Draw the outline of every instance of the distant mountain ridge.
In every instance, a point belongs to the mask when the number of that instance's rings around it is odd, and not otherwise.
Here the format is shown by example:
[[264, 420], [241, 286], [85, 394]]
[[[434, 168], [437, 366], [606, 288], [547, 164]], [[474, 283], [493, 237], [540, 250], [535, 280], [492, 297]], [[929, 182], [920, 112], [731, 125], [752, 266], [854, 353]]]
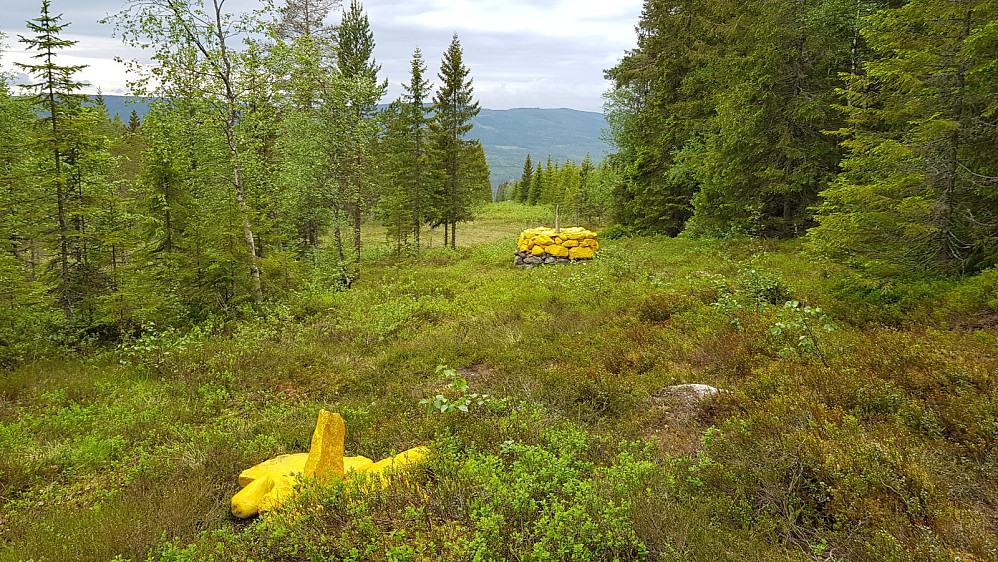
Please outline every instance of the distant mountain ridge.
[[570, 160], [580, 163], [588, 154], [597, 162], [612, 150], [601, 138], [607, 123], [603, 114], [569, 109], [518, 108], [506, 110], [483, 109], [473, 121], [474, 127], [469, 135], [482, 141], [491, 172], [492, 185], [520, 178], [526, 156], [530, 155], [534, 166], [546, 164], [549, 154], [554, 162], [563, 162]]
[[[473, 121], [474, 127], [467, 138], [479, 138], [483, 144], [491, 172], [491, 179], [494, 186], [506, 181], [519, 179], [527, 154], [531, 155], [535, 168], [538, 163], [545, 165], [549, 154], [554, 162], [574, 161], [579, 164], [588, 154], [597, 162], [612, 150], [602, 139], [602, 132], [608, 126], [602, 113], [568, 109], [517, 108], [505, 110], [483, 109]], [[105, 95], [104, 101], [110, 115], [118, 114], [126, 124], [133, 109], [142, 118], [148, 111], [148, 106], [141, 98]]]

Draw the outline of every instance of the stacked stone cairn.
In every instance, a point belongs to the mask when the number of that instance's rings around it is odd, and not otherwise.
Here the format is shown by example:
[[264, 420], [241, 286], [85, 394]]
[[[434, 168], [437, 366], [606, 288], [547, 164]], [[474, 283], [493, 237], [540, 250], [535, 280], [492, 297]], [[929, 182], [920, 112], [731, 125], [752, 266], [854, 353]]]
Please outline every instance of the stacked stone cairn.
[[518, 243], [518, 247], [514, 260], [514, 265], [523, 268], [530, 268], [541, 265], [566, 264], [576, 260], [588, 260], [593, 258], [599, 247], [596, 233], [580, 227], [565, 228], [560, 230], [544, 227], [539, 227], [526, 230], [521, 233]]

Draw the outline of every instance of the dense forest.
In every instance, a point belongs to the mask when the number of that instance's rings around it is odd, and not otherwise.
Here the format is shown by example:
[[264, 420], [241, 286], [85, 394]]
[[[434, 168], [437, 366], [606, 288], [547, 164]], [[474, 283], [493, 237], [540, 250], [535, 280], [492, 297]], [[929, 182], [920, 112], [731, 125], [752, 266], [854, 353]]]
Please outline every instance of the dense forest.
[[39, 17], [27, 23], [30, 35], [19, 40], [34, 52], [32, 63], [17, 63], [35, 82], [18, 92], [2, 87], [3, 164], [0, 227], [3, 299], [12, 312], [2, 320], [3, 363], [39, 354], [53, 338], [115, 340], [146, 325], [186, 325], [249, 303], [277, 299], [309, 280], [348, 286], [359, 274], [361, 221], [373, 216], [388, 228], [397, 253], [418, 252], [421, 227], [443, 227], [445, 245], [455, 246], [458, 223], [470, 219], [472, 207], [493, 198], [482, 144], [464, 139], [479, 109], [457, 35], [443, 56], [435, 92], [420, 49], [413, 52], [411, 78], [402, 97], [381, 111], [376, 106], [387, 90], [373, 56], [374, 36], [361, 4], [352, 1], [335, 27], [324, 23], [335, 2], [293, 1], [277, 11], [232, 15], [218, 2], [202, 6], [165, 0], [137, 3], [107, 20], [127, 43], [152, 49], [154, 64], [135, 68], [134, 93], [151, 97], [152, 109], [141, 124], [133, 114], [128, 125], [109, 117], [101, 101], [79, 94], [78, 67], [60, 65], [58, 55], [76, 43], [64, 38], [70, 26], [43, 1]]
[[[149, 49], [153, 65], [133, 65], [132, 93], [150, 101], [148, 115], [109, 116], [101, 96], [84, 96], [76, 67], [59, 62], [74, 46], [71, 24], [46, 0], [18, 39], [35, 57], [18, 64], [33, 84], [0, 87], [0, 560], [262, 560], [558, 560], [976, 562], [998, 560], [998, 6], [996, 0], [645, 0], [634, 47], [607, 72], [606, 110], [615, 153], [598, 160], [533, 153], [493, 195], [484, 149], [470, 128], [479, 106], [456, 33], [434, 77], [417, 47], [400, 98], [387, 104], [367, 13], [357, 0], [291, 0], [232, 15], [221, 0], [133, 0], [104, 21], [125, 44]], [[329, 482], [287, 476], [289, 495], [254, 520], [237, 519], [232, 508], [244, 468], [309, 449], [318, 411], [338, 412], [346, 428], [338, 455], [382, 460], [418, 448], [429, 454], [400, 474], [345, 473]], [[593, 259], [519, 270], [512, 260], [522, 231], [559, 221], [600, 232]]]
[[998, 262], [998, 97], [996, 11], [994, 2], [975, 0], [744, 2], [679, 0], [647, 2], [638, 29], [638, 46], [606, 73], [614, 87], [608, 95], [608, 117], [619, 153], [615, 156], [625, 178], [614, 198], [617, 219], [638, 230], [668, 234], [806, 236], [810, 248], [880, 276], [916, 272], [974, 273]]

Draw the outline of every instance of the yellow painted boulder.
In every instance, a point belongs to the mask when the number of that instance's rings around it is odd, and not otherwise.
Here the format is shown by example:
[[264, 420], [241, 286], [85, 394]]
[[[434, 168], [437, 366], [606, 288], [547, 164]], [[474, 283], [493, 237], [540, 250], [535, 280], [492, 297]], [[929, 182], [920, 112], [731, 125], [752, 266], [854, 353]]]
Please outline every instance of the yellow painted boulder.
[[232, 497], [230, 509], [233, 515], [240, 518], [247, 518], [252, 517], [260, 513], [260, 507], [263, 503], [264, 498], [274, 488], [274, 480], [269, 474], [254, 480]]
[[268, 460], [242, 471], [239, 475], [239, 485], [244, 487], [248, 485], [253, 481], [265, 476], [276, 474], [301, 474], [304, 470], [305, 464], [308, 457], [308, 453], [299, 453], [282, 455]]
[[312, 437], [310, 450], [302, 473], [305, 478], [314, 478], [321, 482], [328, 482], [337, 477], [342, 477], [344, 473], [344, 453], [345, 425], [341, 416], [337, 413], [331, 413], [325, 410], [320, 410], [317, 424]]
[[544, 226], [525, 230], [521, 232], [517, 247], [518, 253], [517, 264], [521, 264], [528, 254], [540, 257], [547, 255], [559, 258], [569, 258], [575, 260], [591, 260], [599, 249], [596, 233], [581, 227], [568, 227], [558, 231]]
[[569, 249], [561, 245], [553, 244], [548, 246], [544, 247], [546, 253], [556, 257], [568, 257], [570, 252], [569, 253]]
[[417, 447], [376, 463], [363, 456], [343, 457], [345, 426], [341, 415], [320, 410], [309, 453], [289, 454], [276, 457], [242, 471], [239, 476], [239, 484], [244, 487], [231, 499], [231, 511], [235, 517], [248, 518], [277, 507], [297, 493], [295, 487], [300, 478], [314, 478], [318, 481], [325, 483], [337, 478], [349, 478], [358, 472], [369, 472], [380, 476], [392, 470], [402, 471], [425, 458], [429, 451], [426, 447]]
[[423, 461], [429, 455], [430, 451], [426, 446], [420, 446], [402, 452], [392, 457], [389, 457], [366, 467], [358, 472], [362, 472], [369, 476], [369, 481], [374, 482], [383, 486], [386, 484], [388, 475], [395, 473], [403, 473]]

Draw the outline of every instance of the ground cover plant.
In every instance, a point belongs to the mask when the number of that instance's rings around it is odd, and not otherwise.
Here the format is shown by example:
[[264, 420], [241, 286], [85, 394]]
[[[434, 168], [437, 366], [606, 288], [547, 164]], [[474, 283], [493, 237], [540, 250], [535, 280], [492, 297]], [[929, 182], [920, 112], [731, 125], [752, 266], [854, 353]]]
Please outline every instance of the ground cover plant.
[[[366, 273], [347, 291], [314, 285], [279, 302], [246, 308], [237, 316], [209, 319], [192, 329], [149, 329], [119, 344], [21, 364], [0, 377], [0, 559], [305, 560], [325, 559], [828, 560], [989, 560], [998, 558], [998, 391], [998, 335], [994, 270], [969, 278], [877, 285], [852, 270], [802, 254], [796, 242], [635, 237], [607, 241], [593, 262], [523, 271], [511, 267], [517, 233], [551, 209], [506, 203], [488, 207], [456, 250], [438, 247], [405, 259], [378, 248], [384, 232], [370, 228]], [[424, 443], [435, 452], [420, 472], [383, 490], [358, 481], [323, 488], [305, 481], [297, 501], [247, 524], [227, 514], [239, 470], [275, 455], [306, 450], [318, 409], [340, 411], [347, 423], [347, 453], [379, 458]], [[730, 391], [696, 403], [669, 393], [677, 383], [709, 384]]]

